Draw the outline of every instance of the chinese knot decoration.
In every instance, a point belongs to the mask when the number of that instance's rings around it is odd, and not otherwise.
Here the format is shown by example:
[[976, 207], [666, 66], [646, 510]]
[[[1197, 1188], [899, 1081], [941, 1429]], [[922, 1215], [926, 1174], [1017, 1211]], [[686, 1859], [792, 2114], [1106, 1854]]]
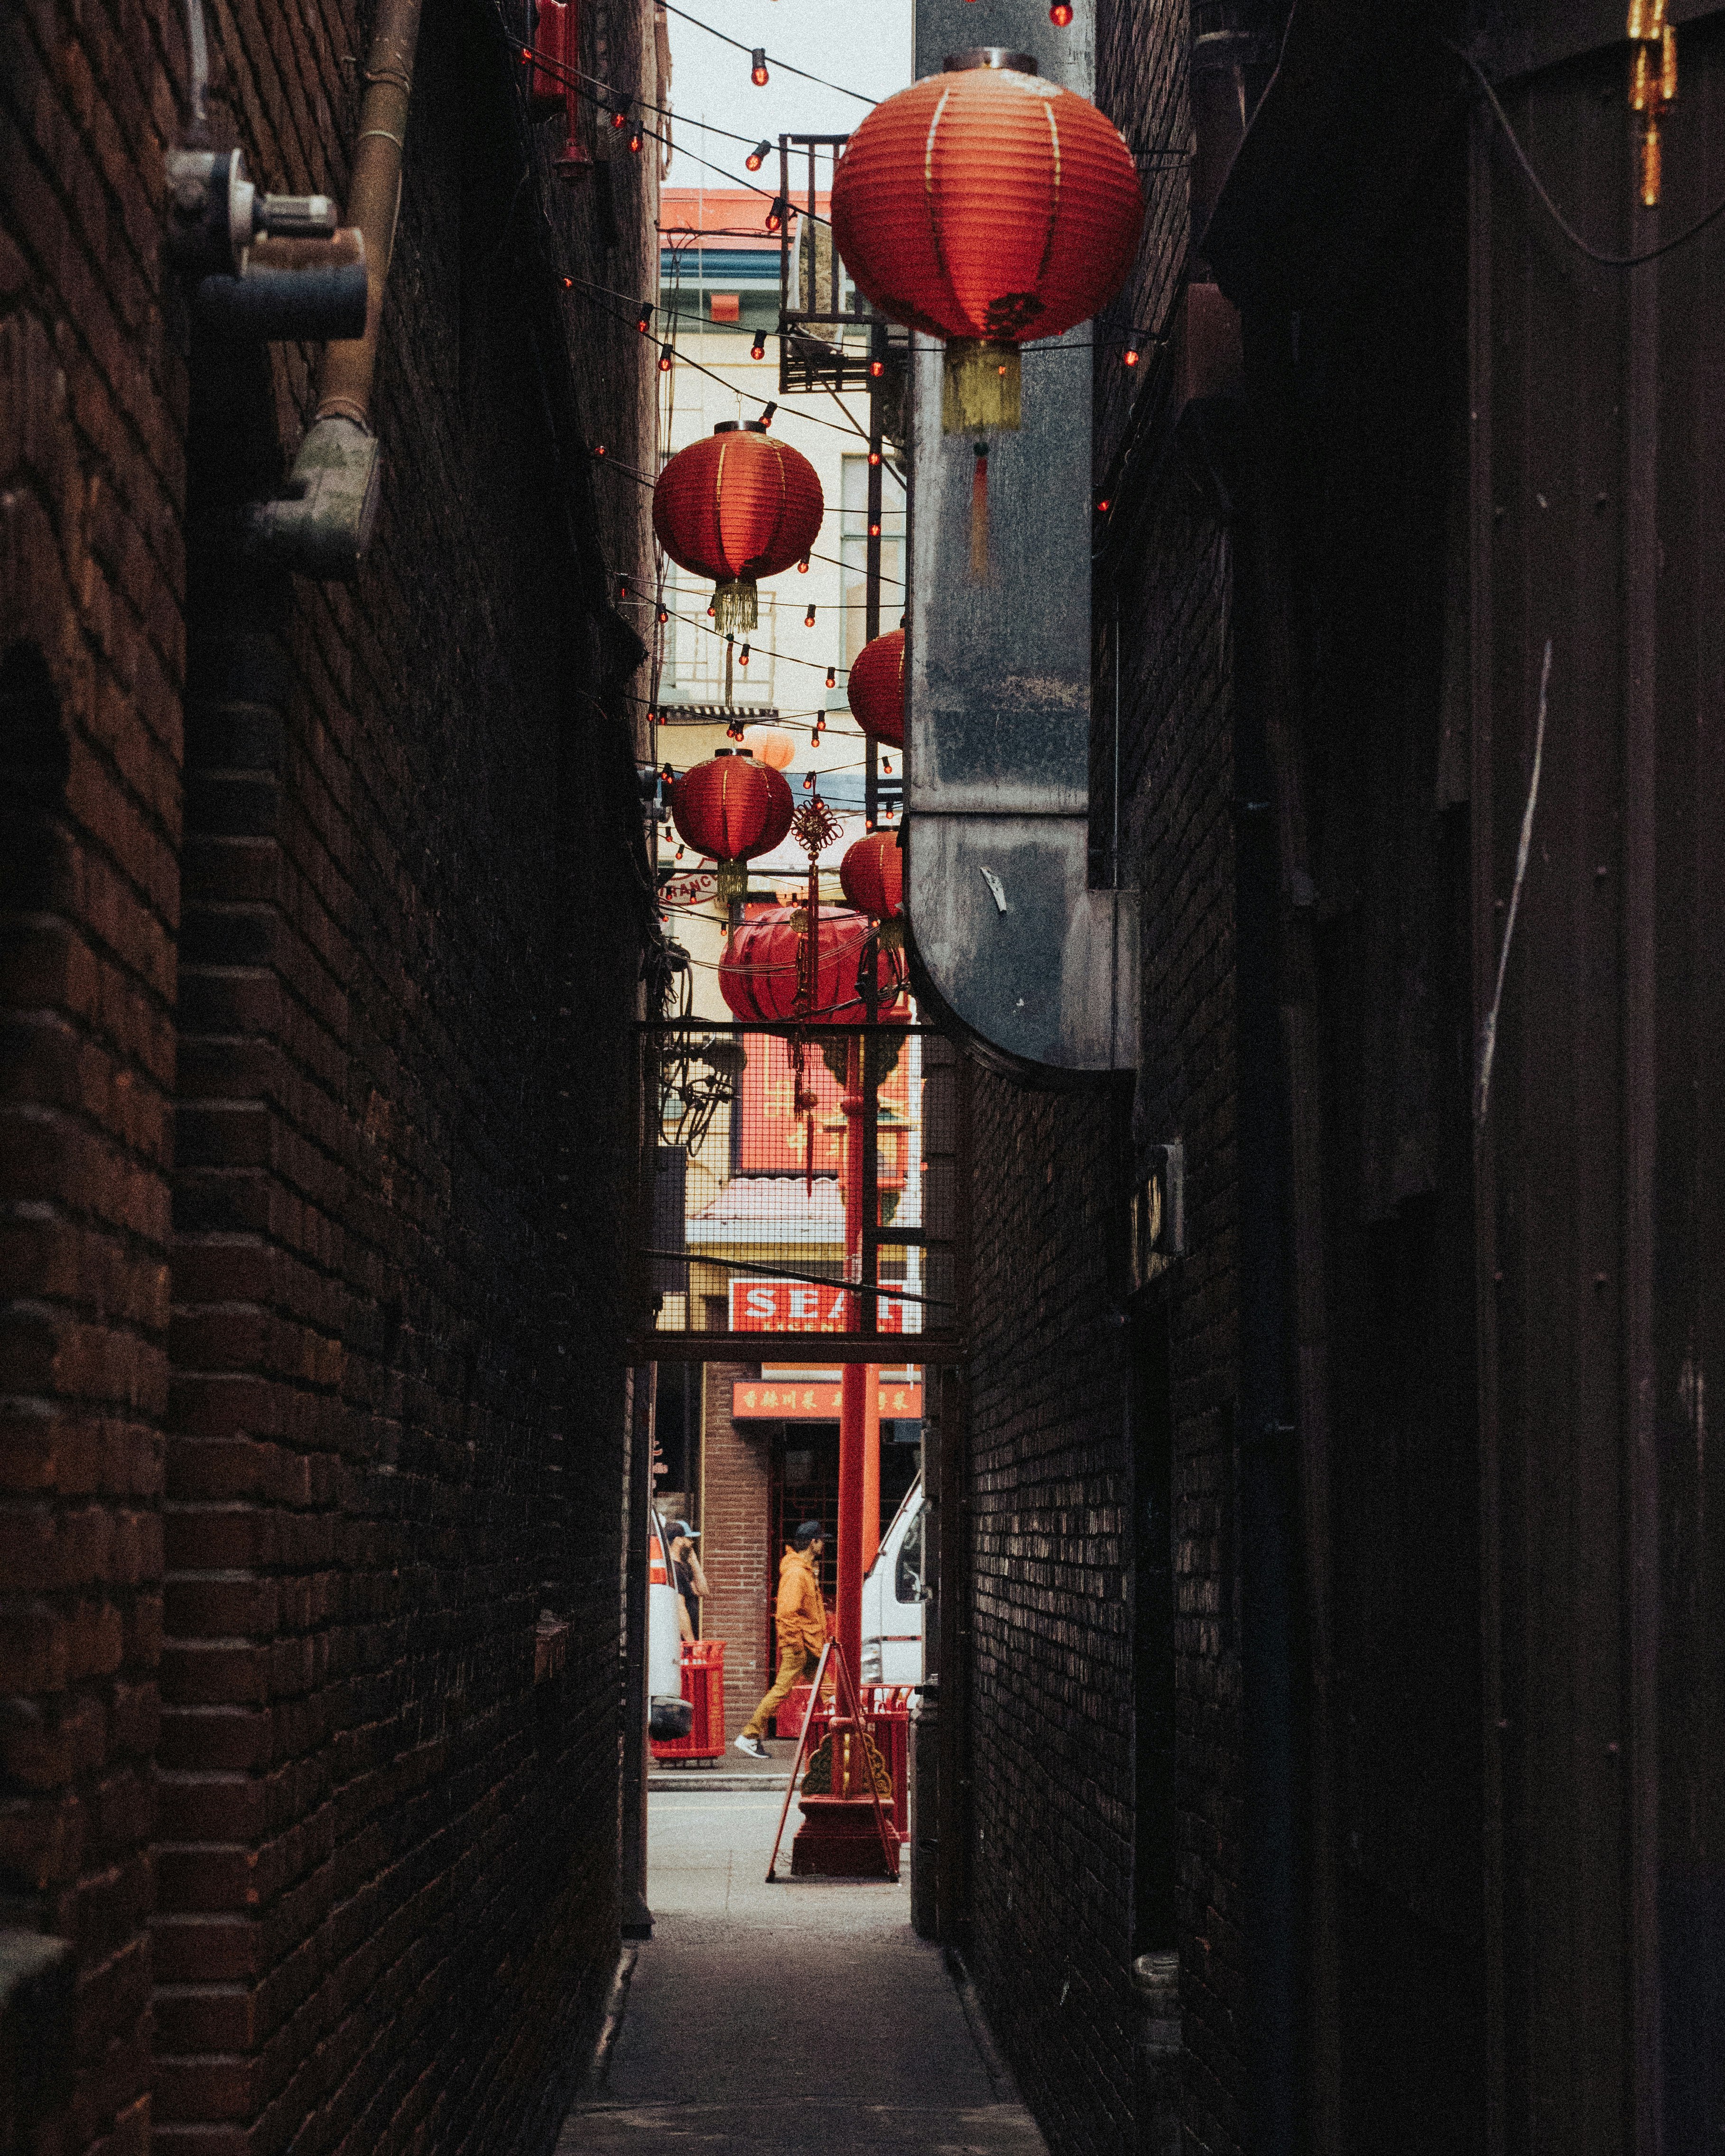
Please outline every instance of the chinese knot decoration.
[[717, 863], [718, 896], [725, 903], [742, 896], [747, 888], [748, 860], [779, 845], [791, 828], [795, 806], [789, 786], [779, 772], [748, 757], [722, 751], [710, 760], [691, 768], [674, 782], [668, 798], [673, 822], [684, 841]]
[[864, 733], [894, 747], [901, 747], [904, 740], [904, 675], [906, 639], [903, 629], [896, 629], [875, 638], [864, 646], [850, 668], [848, 683], [850, 708]]
[[1120, 290], [1135, 257], [1144, 209], [1132, 154], [1114, 126], [1085, 97], [1035, 75], [1029, 56], [986, 49], [947, 59], [945, 72], [926, 78], [876, 105], [851, 136], [834, 177], [831, 211], [835, 244], [855, 284], [889, 319], [946, 341], [942, 429], [952, 434], [1019, 426], [1020, 344], [1057, 336], [1092, 316]]
[[654, 487], [653, 521], [660, 544], [681, 567], [715, 581], [714, 621], [721, 635], [753, 629], [758, 623], [757, 578], [788, 570], [810, 552], [824, 514], [822, 489], [814, 467], [798, 451], [769, 436], [764, 421], [722, 422], [711, 434], [675, 454], [662, 469]]

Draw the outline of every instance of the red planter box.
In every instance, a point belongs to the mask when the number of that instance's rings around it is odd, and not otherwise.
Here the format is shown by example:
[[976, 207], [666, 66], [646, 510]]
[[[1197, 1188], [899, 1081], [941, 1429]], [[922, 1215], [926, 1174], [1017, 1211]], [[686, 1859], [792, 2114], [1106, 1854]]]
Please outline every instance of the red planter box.
[[681, 1694], [694, 1707], [690, 1732], [686, 1738], [649, 1743], [655, 1762], [717, 1760], [724, 1753], [724, 1640], [701, 1640], [682, 1644]]

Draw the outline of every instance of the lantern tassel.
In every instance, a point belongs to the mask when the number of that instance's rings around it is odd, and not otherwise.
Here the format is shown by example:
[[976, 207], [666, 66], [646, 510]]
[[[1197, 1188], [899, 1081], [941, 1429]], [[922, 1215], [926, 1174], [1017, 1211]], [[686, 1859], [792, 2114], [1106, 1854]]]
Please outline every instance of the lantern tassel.
[[716, 585], [714, 607], [716, 627], [721, 635], [753, 630], [757, 625], [757, 590], [754, 580], [739, 578]]
[[975, 444], [971, 504], [969, 553], [971, 573], [974, 578], [986, 578], [988, 567], [988, 449], [985, 442]]
[[951, 339], [944, 347], [942, 407], [942, 432], [947, 434], [1018, 429], [1020, 425], [1020, 354], [1016, 343], [969, 339]]
[[726, 906], [746, 898], [749, 879], [749, 865], [746, 859], [721, 860], [716, 866], [716, 895], [719, 901]]

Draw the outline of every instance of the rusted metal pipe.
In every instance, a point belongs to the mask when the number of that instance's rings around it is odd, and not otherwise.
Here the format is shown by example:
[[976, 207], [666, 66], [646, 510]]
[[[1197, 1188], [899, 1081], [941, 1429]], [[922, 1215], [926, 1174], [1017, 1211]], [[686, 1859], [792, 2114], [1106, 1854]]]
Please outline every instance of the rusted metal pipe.
[[381, 479], [380, 451], [370, 415], [381, 321], [401, 194], [403, 150], [423, 0], [379, 0], [367, 60], [347, 213], [362, 235], [367, 268], [367, 313], [363, 335], [327, 345], [316, 416], [302, 442], [282, 497], [249, 506], [242, 519], [241, 548], [255, 561], [329, 582], [356, 579], [375, 523]]
[[367, 325], [362, 337], [327, 346], [316, 419], [340, 417], [368, 428], [382, 306], [400, 203], [403, 150], [423, 0], [380, 0], [366, 69], [358, 134], [354, 146], [347, 206], [347, 218], [363, 234], [369, 276]]

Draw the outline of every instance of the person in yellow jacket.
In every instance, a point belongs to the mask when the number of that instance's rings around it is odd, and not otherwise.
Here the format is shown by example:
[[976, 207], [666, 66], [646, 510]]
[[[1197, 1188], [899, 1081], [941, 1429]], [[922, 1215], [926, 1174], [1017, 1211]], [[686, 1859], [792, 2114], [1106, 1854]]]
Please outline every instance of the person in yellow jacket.
[[771, 1758], [762, 1740], [768, 1720], [804, 1675], [812, 1673], [826, 1640], [825, 1615], [819, 1586], [819, 1565], [824, 1543], [824, 1529], [818, 1521], [805, 1521], [798, 1526], [782, 1558], [775, 1614], [779, 1663], [775, 1680], [735, 1743], [735, 1748], [761, 1760]]

